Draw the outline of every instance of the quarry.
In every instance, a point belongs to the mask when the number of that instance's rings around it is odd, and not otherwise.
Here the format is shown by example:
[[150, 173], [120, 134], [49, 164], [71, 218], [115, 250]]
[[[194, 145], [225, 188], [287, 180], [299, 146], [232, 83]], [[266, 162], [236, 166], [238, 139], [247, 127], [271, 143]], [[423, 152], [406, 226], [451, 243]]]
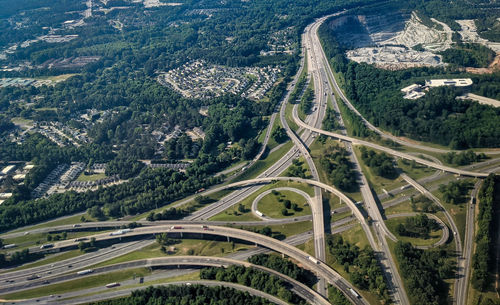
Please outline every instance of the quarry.
[[[346, 53], [347, 58], [354, 61], [368, 63], [384, 69], [394, 70], [426, 66], [436, 67], [445, 65], [439, 53], [453, 46], [452, 36], [454, 32], [447, 24], [433, 18], [422, 19], [415, 11], [410, 14], [393, 12], [382, 15], [349, 15], [340, 17], [332, 21], [330, 25], [334, 30], [338, 39], [350, 49]], [[494, 43], [482, 38], [477, 34], [474, 20], [456, 20], [461, 27], [458, 33], [463, 42], [481, 43], [499, 54], [500, 50], [500, 43]]]

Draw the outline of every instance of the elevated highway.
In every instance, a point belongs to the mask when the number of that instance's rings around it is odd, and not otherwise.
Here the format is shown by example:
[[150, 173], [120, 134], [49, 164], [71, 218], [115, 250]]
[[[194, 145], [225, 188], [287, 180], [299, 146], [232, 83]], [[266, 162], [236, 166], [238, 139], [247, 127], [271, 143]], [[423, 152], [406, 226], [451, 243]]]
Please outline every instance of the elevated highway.
[[301, 283], [300, 282], [272, 269], [257, 265], [228, 258], [203, 256], [174, 256], [170, 257], [153, 258], [133, 261], [92, 269], [94, 271], [86, 275], [79, 275], [75, 272], [63, 275], [56, 275], [45, 279], [28, 282], [24, 285], [18, 285], [15, 290], [12, 289], [0, 288], [0, 293], [19, 291], [44, 286], [44, 281], [49, 281], [53, 284], [95, 276], [101, 274], [123, 270], [139, 268], [151, 268], [169, 266], [179, 267], [182, 266], [201, 266], [224, 267], [232, 265], [238, 265], [259, 270], [276, 276], [288, 283], [292, 287], [292, 291], [299, 295], [311, 304], [317, 304], [330, 305], [327, 300], [312, 289]]
[[[310, 259], [311, 256], [293, 246], [270, 237], [247, 231], [233, 228], [214, 226], [209, 226], [207, 229], [202, 226], [190, 224], [189, 222], [182, 225], [174, 227], [166, 226], [160, 226], [136, 228], [131, 232], [118, 236], [111, 236], [108, 234], [99, 234], [92, 236], [98, 241], [117, 239], [124, 237], [151, 235], [161, 233], [178, 234], [189, 233], [213, 235], [242, 240], [260, 245], [293, 258], [304, 267], [308, 269], [317, 275], [324, 278], [331, 284], [341, 290], [352, 303], [361, 305], [362, 304], [368, 305], [367, 300], [356, 298], [350, 293], [350, 289], [356, 290], [351, 284], [344, 279], [335, 271], [323, 262], [316, 260]], [[54, 249], [63, 249], [76, 246], [73, 241], [62, 241], [54, 244]]]

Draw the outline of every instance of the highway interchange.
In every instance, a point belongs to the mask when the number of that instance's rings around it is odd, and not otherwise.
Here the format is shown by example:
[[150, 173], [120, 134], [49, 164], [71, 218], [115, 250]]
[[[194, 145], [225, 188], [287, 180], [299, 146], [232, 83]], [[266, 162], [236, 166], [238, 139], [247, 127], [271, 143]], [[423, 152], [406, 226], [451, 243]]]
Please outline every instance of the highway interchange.
[[[286, 255], [317, 275], [319, 279], [316, 292], [310, 288], [272, 270], [259, 266], [251, 266], [279, 276], [291, 285], [296, 293], [312, 304], [326, 304], [326, 282], [340, 289], [353, 304], [369, 304], [364, 297], [357, 298], [349, 291], [357, 289], [333, 269], [326, 264], [325, 236], [322, 191], [331, 192], [346, 204], [335, 212], [351, 211], [352, 216], [330, 224], [332, 234], [344, 231], [359, 222], [371, 246], [376, 252], [396, 304], [410, 304], [387, 243], [386, 238], [398, 240], [385, 225], [383, 209], [391, 205], [401, 203], [409, 198], [399, 197], [381, 204], [376, 201], [385, 198], [386, 194], [374, 195], [353, 150], [353, 145], [362, 145], [383, 151], [395, 157], [413, 161], [438, 170], [431, 176], [416, 181], [405, 174], [400, 175], [419, 192], [432, 199], [445, 213], [458, 254], [458, 268], [453, 304], [465, 304], [468, 282], [474, 225], [474, 209], [467, 208], [466, 234], [463, 249], [457, 226], [452, 217], [436, 197], [422, 184], [442, 179], [445, 173], [478, 178], [486, 177], [488, 170], [498, 170], [498, 159], [483, 162], [484, 168], [477, 172], [480, 166], [459, 169], [443, 165], [435, 159], [431, 160], [398, 151], [367, 141], [347, 136], [344, 130], [342, 134], [325, 131], [321, 128], [328, 102], [340, 114], [335, 96], [336, 95], [363, 119], [368, 127], [383, 136], [408, 147], [431, 152], [449, 152], [439, 149], [405, 141], [381, 131], [363, 118], [338, 87], [319, 40], [316, 30], [333, 14], [317, 20], [306, 28], [302, 36], [304, 57], [297, 75], [287, 89], [286, 95], [271, 118], [266, 133], [263, 146], [256, 158], [246, 166], [251, 167], [262, 156], [279, 112], [280, 123], [286, 131], [294, 146], [277, 161], [255, 178], [212, 188], [200, 194], [205, 196], [226, 189], [239, 188], [218, 201], [197, 211], [180, 221], [138, 222], [143, 225], [122, 236], [110, 236], [108, 232], [88, 236], [100, 241], [113, 240], [117, 244], [111, 247], [52, 264], [16, 271], [0, 273], [0, 293], [20, 291], [43, 285], [73, 280], [78, 277], [75, 271], [137, 250], [153, 243], [151, 236], [163, 232], [178, 236], [182, 233], [223, 236], [235, 240], [242, 240], [264, 247], [233, 255], [229, 258], [192, 256], [186, 257], [166, 257], [139, 261], [96, 269], [95, 274], [131, 268], [175, 265], [204, 266], [251, 265], [242, 261], [252, 254], [270, 250]], [[224, 226], [228, 222], [214, 222], [209, 219], [257, 192], [265, 185], [276, 181], [293, 181], [311, 185], [314, 190], [314, 197], [304, 196], [310, 203], [312, 215], [285, 219], [269, 219], [265, 217], [259, 221], [239, 222], [231, 223], [246, 225], [279, 224], [310, 220], [314, 223], [312, 232], [305, 232], [281, 241], [256, 233]], [[341, 140], [350, 152], [350, 158], [358, 174], [358, 182], [362, 196], [363, 210], [350, 198], [333, 186], [320, 182], [319, 175], [308, 148], [314, 141], [317, 133]], [[303, 121], [299, 118], [296, 104], [292, 112], [293, 120], [301, 128], [295, 131], [290, 128], [285, 115], [290, 96], [302, 72], [307, 67], [308, 79], [314, 83], [315, 97], [314, 105], [316, 110]], [[125, 220], [99, 223], [81, 223], [77, 229], [71, 225], [36, 229], [4, 234], [1, 238], [12, 238], [27, 234], [81, 230], [92, 228], [113, 229], [129, 223]], [[304, 158], [311, 173], [311, 179], [280, 177], [299, 155]], [[313, 237], [316, 263], [310, 259], [311, 255], [294, 247], [307, 241]], [[55, 242], [51, 252], [74, 248], [78, 243], [73, 240]], [[126, 295], [131, 291], [124, 288], [111, 295], [105, 294], [95, 300]], [[64, 301], [48, 297], [38, 300], [46, 303], [57, 304]], [[282, 302], [264, 293], [252, 292], [277, 303]], [[29, 282], [26, 278], [34, 274], [41, 275], [40, 279]], [[443, 229], [443, 238], [434, 246], [441, 245], [449, 238]], [[390, 195], [398, 195], [402, 189], [389, 190]], [[475, 196], [480, 185], [479, 179], [471, 195]], [[181, 206], [189, 202], [192, 198], [180, 202], [175, 206]], [[25, 304], [40, 303], [35, 300], [25, 300]], [[42, 251], [37, 247], [29, 250]], [[340, 117], [340, 126], [345, 125]], [[201, 282], [204, 286], [210, 283]], [[368, 223], [368, 215], [372, 221]]]

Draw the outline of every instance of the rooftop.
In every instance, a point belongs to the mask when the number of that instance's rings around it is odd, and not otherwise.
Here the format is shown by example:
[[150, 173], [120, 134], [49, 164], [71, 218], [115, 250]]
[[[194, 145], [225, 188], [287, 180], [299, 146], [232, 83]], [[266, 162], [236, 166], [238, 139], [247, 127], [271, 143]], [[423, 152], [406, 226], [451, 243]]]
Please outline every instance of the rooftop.
[[460, 87], [464, 87], [469, 86], [473, 84], [473, 81], [469, 78], [466, 78], [462, 79], [444, 79], [426, 80], [425, 84], [429, 87], [450, 86]]

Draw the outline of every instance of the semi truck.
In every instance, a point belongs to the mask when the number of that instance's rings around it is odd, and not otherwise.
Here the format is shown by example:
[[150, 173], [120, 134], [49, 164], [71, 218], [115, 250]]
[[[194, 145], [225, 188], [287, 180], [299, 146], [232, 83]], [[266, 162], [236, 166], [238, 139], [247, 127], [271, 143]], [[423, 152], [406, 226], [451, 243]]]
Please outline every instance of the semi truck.
[[320, 264], [320, 262], [315, 258], [311, 256], [306, 257], [311, 261], [316, 264]]
[[86, 269], [88, 270], [84, 270], [77, 272], [77, 275], [84, 275], [89, 274], [93, 272], [93, 269]]

